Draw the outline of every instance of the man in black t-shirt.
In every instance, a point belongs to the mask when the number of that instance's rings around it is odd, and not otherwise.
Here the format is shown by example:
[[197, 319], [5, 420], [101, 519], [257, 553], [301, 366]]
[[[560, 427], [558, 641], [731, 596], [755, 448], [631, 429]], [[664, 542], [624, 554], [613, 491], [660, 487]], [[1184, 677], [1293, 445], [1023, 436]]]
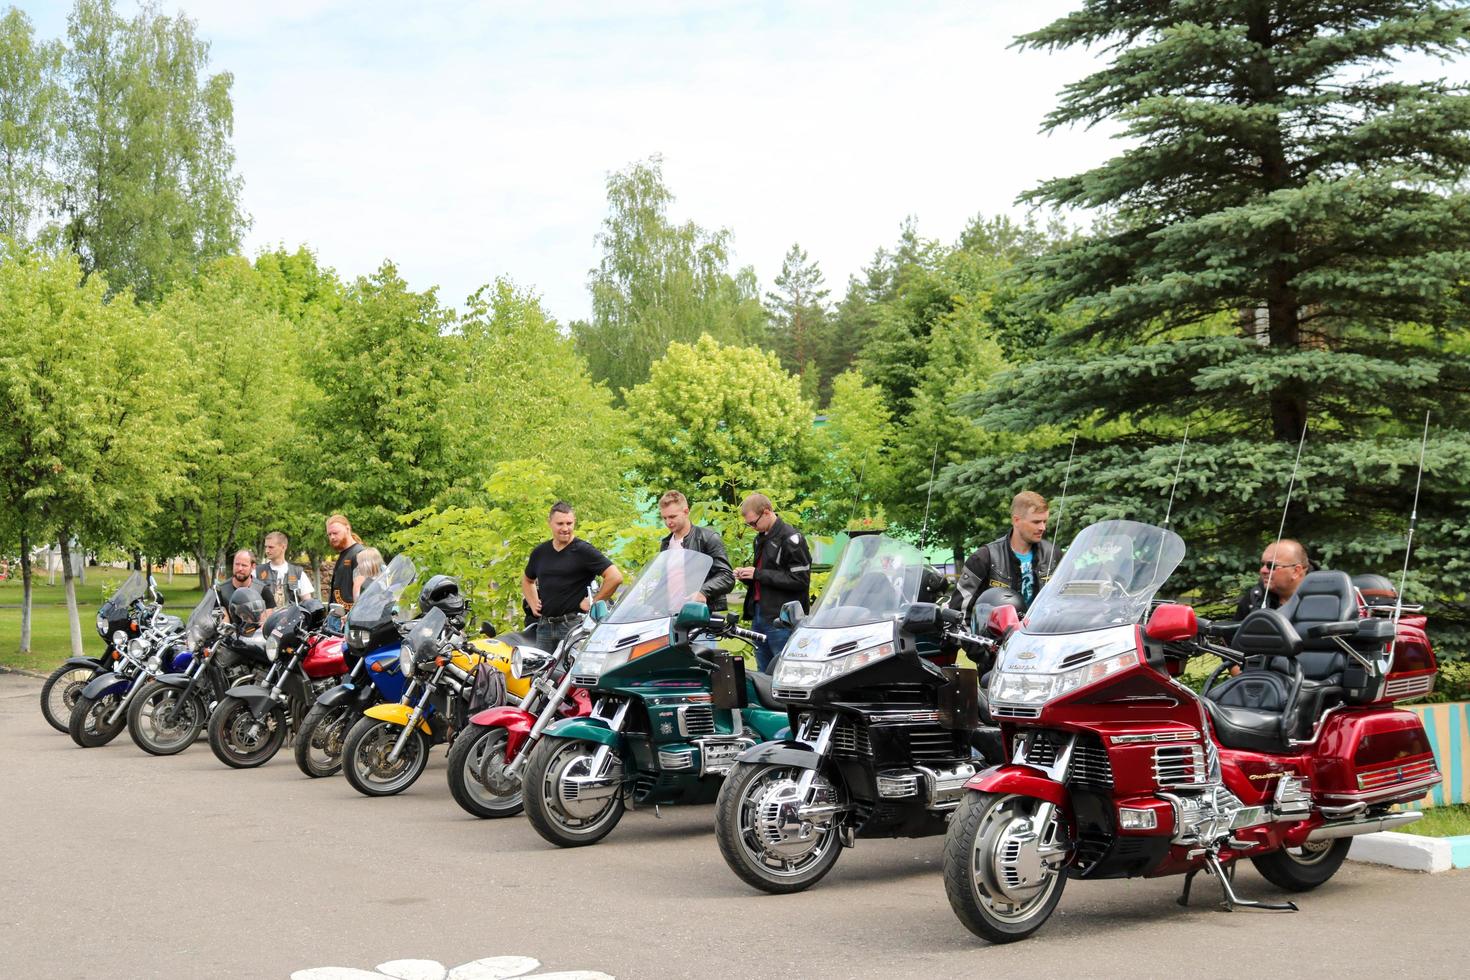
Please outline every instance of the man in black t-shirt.
[[331, 578], [327, 602], [334, 604], [340, 604], [346, 609], [350, 609], [354, 601], [353, 575], [357, 557], [364, 545], [354, 536], [349, 520], [343, 514], [332, 514], [325, 522], [328, 543], [338, 554]]
[[[575, 513], [569, 504], [559, 501], [551, 509], [548, 521], [553, 537], [534, 548], [528, 559], [521, 583], [523, 596], [532, 613], [537, 617], [536, 643], [551, 652], [580, 616], [590, 608], [591, 602], [610, 597], [622, 582], [622, 574], [610, 560], [591, 544], [575, 537]], [[589, 585], [600, 577], [600, 584], [596, 594], [589, 598], [587, 593]]]
[[[228, 617], [229, 603], [235, 591], [240, 588], [254, 586], [260, 591], [259, 586], [255, 579], [255, 562], [253, 553], [247, 549], [242, 549], [233, 556], [231, 578], [219, 583], [214, 586], [221, 607]], [[263, 591], [262, 596], [267, 610], [274, 608], [274, 600], [270, 591]]]

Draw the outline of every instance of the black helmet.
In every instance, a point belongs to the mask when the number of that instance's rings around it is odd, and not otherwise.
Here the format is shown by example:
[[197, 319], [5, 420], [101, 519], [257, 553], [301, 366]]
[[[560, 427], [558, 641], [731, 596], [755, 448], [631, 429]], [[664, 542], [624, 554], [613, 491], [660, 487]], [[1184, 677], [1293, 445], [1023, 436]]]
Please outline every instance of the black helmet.
[[452, 577], [445, 575], [435, 575], [426, 582], [420, 593], [419, 600], [420, 615], [426, 615], [432, 608], [440, 609], [449, 620], [463, 622], [467, 609], [467, 602], [461, 594], [458, 582]]
[[321, 628], [325, 620], [326, 608], [319, 599], [312, 597], [297, 604], [303, 613], [305, 626], [310, 631], [315, 631]]
[[1004, 587], [993, 587], [982, 592], [977, 598], [971, 614], [971, 628], [978, 631], [984, 629], [992, 611], [996, 607], [1008, 605], [1013, 606], [1019, 616], [1025, 613], [1023, 601], [1014, 590]]
[[252, 585], [234, 589], [229, 601], [228, 608], [230, 621], [238, 627], [258, 625], [265, 611], [265, 602], [260, 592]]

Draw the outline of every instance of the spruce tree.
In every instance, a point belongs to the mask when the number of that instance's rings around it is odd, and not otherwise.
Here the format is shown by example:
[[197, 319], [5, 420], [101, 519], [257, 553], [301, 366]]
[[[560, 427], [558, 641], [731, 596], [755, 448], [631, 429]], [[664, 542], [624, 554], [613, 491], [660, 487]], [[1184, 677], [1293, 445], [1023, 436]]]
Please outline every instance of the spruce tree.
[[[1470, 160], [1470, 90], [1441, 80], [1414, 80], [1394, 62], [1404, 55], [1454, 59], [1470, 44], [1470, 14], [1461, 3], [1230, 0], [1087, 0], [1078, 11], [1018, 40], [1021, 47], [1047, 50], [1082, 45], [1109, 52], [1107, 67], [1065, 88], [1044, 128], [1119, 122], [1128, 148], [1094, 169], [1043, 183], [1026, 197], [1034, 204], [1091, 210], [1105, 218], [1095, 232], [1034, 260], [1029, 301], [1039, 310], [1076, 312], [1085, 325], [1058, 335], [1039, 358], [960, 405], [987, 426], [1021, 431], [1048, 424], [1079, 433], [1069, 530], [1104, 515], [1163, 520], [1184, 428], [1190, 431], [1171, 519], [1191, 547], [1180, 587], [1196, 587], [1204, 600], [1225, 600], [1251, 579], [1260, 549], [1275, 536], [1303, 427], [1309, 430], [1285, 527], [1322, 566], [1395, 574], [1401, 561], [1425, 411], [1433, 415], [1409, 597], [1432, 603], [1433, 629], [1454, 653], [1465, 650], [1470, 543], [1465, 527], [1470, 411], [1464, 272], [1470, 265], [1470, 197], [1461, 190]], [[1060, 489], [1065, 453], [1054, 449], [973, 460], [946, 473], [945, 486], [979, 506], [1023, 483]]]

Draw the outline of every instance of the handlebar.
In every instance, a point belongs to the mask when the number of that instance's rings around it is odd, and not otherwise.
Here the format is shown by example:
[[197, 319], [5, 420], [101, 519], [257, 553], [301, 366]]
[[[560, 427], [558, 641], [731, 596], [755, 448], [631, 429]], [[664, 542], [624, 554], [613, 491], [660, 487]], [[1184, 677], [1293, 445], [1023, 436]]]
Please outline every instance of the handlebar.
[[748, 630], [738, 627], [730, 627], [729, 635], [745, 640], [754, 644], [763, 642], [767, 639], [767, 635], [757, 632]]

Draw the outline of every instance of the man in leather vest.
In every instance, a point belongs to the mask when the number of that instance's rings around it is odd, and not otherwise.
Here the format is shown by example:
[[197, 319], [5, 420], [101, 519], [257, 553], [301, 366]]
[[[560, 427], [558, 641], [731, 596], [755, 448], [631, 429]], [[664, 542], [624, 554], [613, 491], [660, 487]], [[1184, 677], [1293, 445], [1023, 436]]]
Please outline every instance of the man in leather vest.
[[261, 592], [272, 596], [274, 606], [279, 608], [306, 600], [312, 596], [313, 590], [309, 577], [301, 566], [290, 563], [286, 560], [289, 539], [282, 531], [272, 531], [265, 536], [265, 551], [267, 562], [256, 567], [255, 576]]
[[968, 623], [976, 600], [981, 593], [992, 587], [1010, 588], [1020, 597], [1027, 609], [1056, 568], [1059, 556], [1057, 546], [1044, 539], [1049, 513], [1047, 501], [1038, 493], [1024, 490], [1013, 499], [1011, 510], [1012, 527], [1009, 533], [979, 548], [967, 558], [961, 570], [955, 592], [948, 601], [950, 608], [962, 611]]
[[811, 553], [804, 536], [776, 515], [768, 498], [764, 494], [752, 493], [743, 500], [740, 507], [742, 517], [746, 524], [757, 532], [753, 548], [753, 565], [734, 569], [735, 578], [748, 584], [743, 610], [754, 631], [765, 634], [767, 639], [755, 647], [758, 670], [768, 673], [772, 662], [781, 654], [792, 631], [777, 622], [782, 605], [793, 600], [799, 601], [804, 609], [810, 604]]
[[713, 563], [700, 589], [691, 596], [691, 601], [705, 602], [713, 613], [727, 610], [726, 597], [733, 587], [735, 578], [720, 534], [712, 528], [693, 525], [690, 520], [688, 502], [684, 495], [675, 489], [662, 494], [659, 500], [660, 514], [670, 533], [660, 540], [660, 551], [682, 548], [710, 556]]

